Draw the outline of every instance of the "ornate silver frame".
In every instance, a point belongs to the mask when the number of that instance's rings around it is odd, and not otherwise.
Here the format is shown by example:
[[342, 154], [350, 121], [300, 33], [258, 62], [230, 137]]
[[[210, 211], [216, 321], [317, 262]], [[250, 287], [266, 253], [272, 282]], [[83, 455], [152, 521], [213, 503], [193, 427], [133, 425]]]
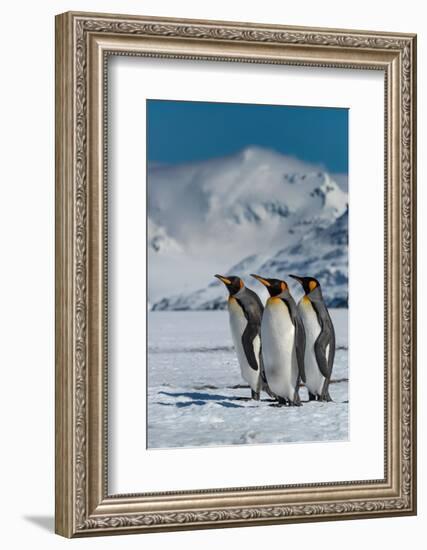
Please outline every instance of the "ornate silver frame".
[[[405, 515], [416, 514], [416, 295], [416, 219], [415, 215], [416, 135], [416, 36], [408, 34], [288, 27], [225, 22], [184, 20], [85, 13], [66, 13], [56, 17], [56, 513], [56, 532], [66, 537], [156, 531]], [[106, 475], [106, 377], [105, 198], [106, 112], [105, 62], [107, 55], [128, 55], [255, 63], [294, 64], [303, 66], [361, 68], [385, 71], [386, 252], [386, 367], [385, 478], [356, 482], [124, 495], [108, 495]]]

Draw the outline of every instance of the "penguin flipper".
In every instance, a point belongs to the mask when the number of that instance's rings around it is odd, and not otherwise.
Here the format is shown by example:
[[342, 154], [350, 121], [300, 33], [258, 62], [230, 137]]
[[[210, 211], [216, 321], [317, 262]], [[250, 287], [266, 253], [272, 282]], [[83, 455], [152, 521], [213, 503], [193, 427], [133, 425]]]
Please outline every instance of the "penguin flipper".
[[296, 315], [295, 320], [295, 340], [297, 361], [299, 374], [300, 378], [306, 384], [305, 366], [304, 362], [306, 342], [306, 338], [304, 326], [302, 321], [300, 317]]
[[262, 353], [262, 343], [261, 343], [259, 356], [260, 364], [260, 376], [262, 381], [265, 386], [268, 386], [264, 365]]
[[331, 337], [329, 345], [328, 364], [328, 371], [332, 374], [332, 370], [334, 361], [336, 345], [335, 331], [333, 325], [332, 321], [330, 318]]
[[[314, 345], [315, 356], [321, 373], [326, 379], [330, 379], [332, 372], [335, 354], [335, 332], [332, 320], [325, 305], [315, 301], [312, 301], [312, 305], [316, 313], [319, 323], [321, 327], [321, 331]], [[329, 345], [329, 350], [328, 357], [326, 357], [326, 349]]]
[[242, 343], [245, 354], [247, 360], [249, 365], [253, 370], [258, 371], [258, 362], [256, 357], [253, 343], [255, 338], [259, 333], [259, 326], [253, 323], [248, 323], [242, 335]]
[[[314, 345], [314, 349], [317, 362], [320, 372], [326, 379], [330, 379], [332, 372], [332, 368], [335, 349], [335, 340], [333, 332], [329, 323], [325, 323]], [[331, 346], [333, 342], [333, 351], [330, 346], [329, 357], [326, 356], [326, 349], [328, 345]], [[328, 359], [332, 358], [332, 360]]]
[[266, 392], [271, 398], [276, 399], [277, 399], [277, 395], [273, 393], [268, 384], [268, 383], [265, 372], [262, 353], [262, 342], [261, 345], [259, 355], [260, 372], [260, 376], [262, 383], [262, 390]]
[[305, 357], [306, 337], [304, 325], [296, 306], [294, 301], [291, 297], [283, 302], [287, 305], [290, 316], [295, 328], [295, 342], [297, 363], [299, 376], [304, 383], [306, 383], [305, 366]]

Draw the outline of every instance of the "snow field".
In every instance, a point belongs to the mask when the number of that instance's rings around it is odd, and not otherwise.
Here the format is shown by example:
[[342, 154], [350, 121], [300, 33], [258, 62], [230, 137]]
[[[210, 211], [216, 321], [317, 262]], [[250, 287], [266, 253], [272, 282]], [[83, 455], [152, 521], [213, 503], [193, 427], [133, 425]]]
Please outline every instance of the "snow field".
[[346, 440], [348, 436], [348, 360], [347, 309], [331, 310], [337, 337], [337, 348], [330, 390], [333, 403], [308, 402], [307, 390], [303, 386], [300, 391], [303, 407], [280, 407], [263, 392], [260, 403], [250, 399], [250, 389], [242, 380], [228, 325], [228, 313], [224, 311], [181, 311], [149, 312], [148, 386], [147, 394], [148, 404], [147, 440], [149, 448], [166, 448], [227, 445]]

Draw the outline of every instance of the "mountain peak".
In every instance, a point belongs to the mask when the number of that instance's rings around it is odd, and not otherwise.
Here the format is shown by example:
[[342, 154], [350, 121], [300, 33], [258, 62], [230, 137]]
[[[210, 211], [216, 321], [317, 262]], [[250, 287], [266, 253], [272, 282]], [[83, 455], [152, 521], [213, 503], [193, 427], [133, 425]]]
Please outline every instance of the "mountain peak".
[[271, 154], [272, 151], [270, 150], [257, 145], [248, 145], [241, 150], [239, 154], [243, 159], [250, 159], [254, 157], [255, 156], [261, 155], [266, 153]]
[[[348, 194], [338, 186], [330, 175], [320, 167], [257, 145], [250, 145], [230, 156], [176, 166], [161, 167], [148, 173], [148, 232], [150, 264], [149, 283], [150, 302], [154, 304], [164, 297], [168, 298], [168, 307], [172, 307], [169, 298], [171, 289], [169, 273], [174, 273], [174, 292], [183, 297], [210, 282], [212, 273], [222, 272], [234, 264], [244, 273], [248, 264], [253, 265], [253, 272], [283, 249], [293, 250], [312, 229], [325, 229], [347, 210]], [[219, 295], [208, 298], [203, 290], [199, 297], [204, 302], [216, 301]], [[218, 286], [208, 287], [218, 291]]]
[[262, 161], [281, 158], [286, 156], [272, 149], [257, 145], [248, 145], [239, 151], [236, 156], [243, 162]]

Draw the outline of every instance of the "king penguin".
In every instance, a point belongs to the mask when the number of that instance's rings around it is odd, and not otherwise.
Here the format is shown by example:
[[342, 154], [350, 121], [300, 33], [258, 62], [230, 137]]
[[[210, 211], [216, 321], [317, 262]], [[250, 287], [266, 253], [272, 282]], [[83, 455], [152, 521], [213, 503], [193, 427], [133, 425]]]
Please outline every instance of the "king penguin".
[[320, 284], [317, 279], [310, 277], [302, 277], [289, 275], [301, 284], [305, 293], [297, 306], [304, 324], [306, 335], [305, 367], [306, 371], [306, 383], [310, 400], [327, 401], [332, 401], [328, 390], [331, 377], [335, 353], [335, 333], [333, 323], [323, 298]]
[[251, 388], [251, 395], [254, 400], [259, 400], [261, 390], [269, 391], [263, 376], [260, 352], [261, 347], [260, 328], [264, 308], [260, 299], [256, 293], [246, 287], [242, 279], [236, 276], [229, 276], [215, 275], [215, 277], [222, 281], [229, 291], [228, 306], [230, 326], [235, 349], [243, 378]]
[[262, 356], [266, 379], [270, 389], [277, 397], [280, 405], [291, 405], [300, 406], [299, 385], [301, 380], [305, 382], [304, 358], [305, 344], [305, 331], [294, 300], [289, 291], [287, 283], [281, 280], [264, 278], [258, 275], [250, 275], [255, 278], [265, 286], [270, 294], [265, 307], [261, 325]]

